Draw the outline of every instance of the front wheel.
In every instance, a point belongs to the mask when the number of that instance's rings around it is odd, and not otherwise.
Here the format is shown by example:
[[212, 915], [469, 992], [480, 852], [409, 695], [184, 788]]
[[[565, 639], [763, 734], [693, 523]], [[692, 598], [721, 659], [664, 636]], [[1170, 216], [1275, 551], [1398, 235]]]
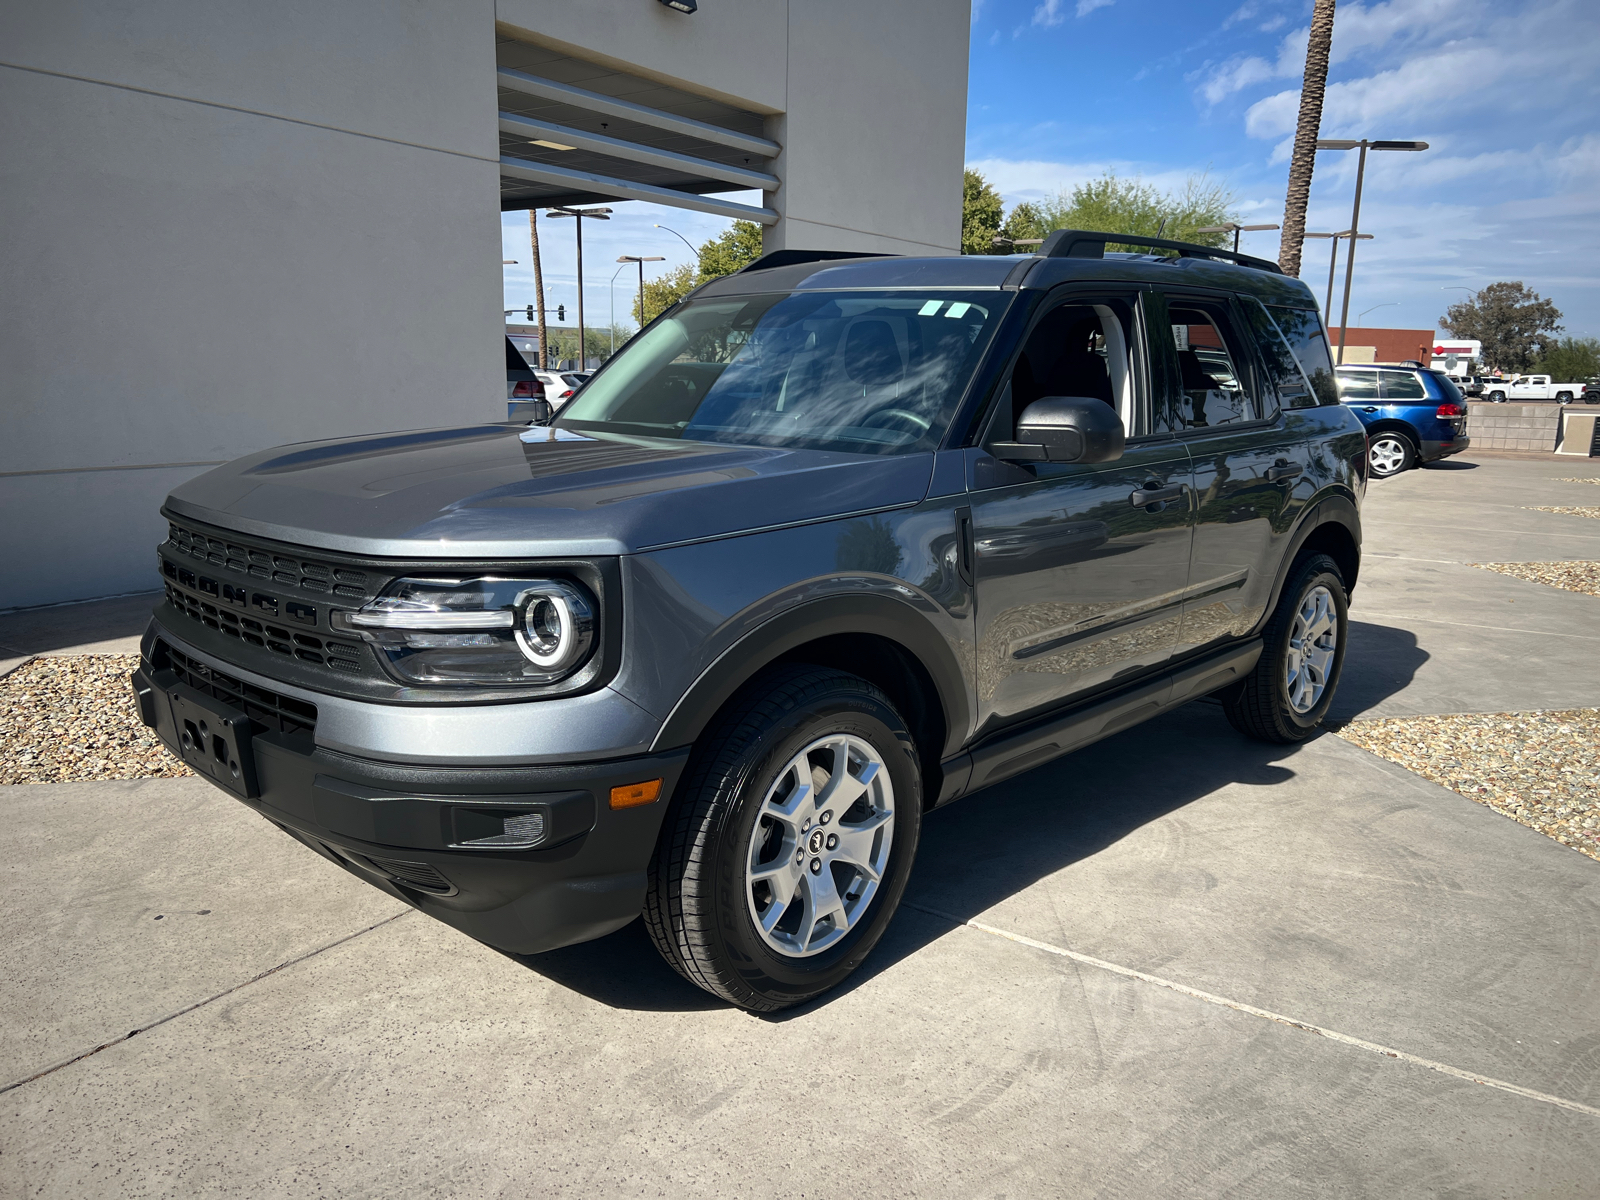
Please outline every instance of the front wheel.
[[1240, 732], [1259, 740], [1283, 744], [1300, 742], [1314, 734], [1330, 707], [1342, 669], [1348, 629], [1348, 604], [1344, 581], [1336, 563], [1327, 555], [1315, 555], [1295, 565], [1265, 632], [1263, 652], [1250, 676], [1221, 695], [1229, 722]]
[[1502, 391], [1494, 391], [1489, 393], [1488, 398], [1491, 402], [1498, 403], [1502, 403], [1506, 402], [1506, 394]]
[[750, 1011], [772, 1011], [803, 1002], [839, 984], [869, 953], [893, 916], [908, 878], [919, 836], [922, 795], [916, 747], [904, 721], [883, 692], [862, 678], [831, 670], [794, 664], [763, 673], [734, 698], [700, 743], [663, 831], [650, 872], [644, 920], [659, 951], [688, 981]]
[[1372, 438], [1369, 448], [1369, 463], [1372, 476], [1376, 478], [1388, 478], [1412, 467], [1416, 461], [1416, 451], [1411, 442], [1404, 435], [1386, 430]]

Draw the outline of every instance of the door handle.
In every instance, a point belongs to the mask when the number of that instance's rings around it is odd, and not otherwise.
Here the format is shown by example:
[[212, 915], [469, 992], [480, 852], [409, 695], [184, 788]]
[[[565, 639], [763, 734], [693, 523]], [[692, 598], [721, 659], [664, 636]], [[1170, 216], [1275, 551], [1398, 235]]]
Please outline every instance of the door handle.
[[1129, 495], [1130, 504], [1134, 507], [1147, 507], [1183, 498], [1189, 490], [1189, 485], [1184, 483], [1162, 486], [1152, 482], [1142, 489], [1135, 490]]
[[1303, 467], [1297, 464], [1290, 464], [1281, 459], [1265, 472], [1265, 478], [1270, 482], [1277, 482], [1294, 478], [1303, 473]]
[[1370, 414], [1378, 412], [1378, 406], [1363, 406], [1362, 411]]

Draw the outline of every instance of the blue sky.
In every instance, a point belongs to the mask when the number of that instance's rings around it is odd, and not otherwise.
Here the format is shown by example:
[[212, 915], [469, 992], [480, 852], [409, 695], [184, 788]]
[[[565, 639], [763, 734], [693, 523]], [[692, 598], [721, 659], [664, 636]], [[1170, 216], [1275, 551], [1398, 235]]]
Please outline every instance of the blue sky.
[[[1391, 0], [1338, 5], [1322, 137], [1426, 140], [1429, 152], [1369, 154], [1361, 227], [1377, 236], [1359, 247], [1351, 312], [1369, 324], [1431, 329], [1449, 302], [1496, 279], [1521, 279], [1563, 309], [1568, 334], [1600, 337], [1600, 3], [1563, 0], [1539, 4], [1510, 0]], [[1046, 196], [1110, 169], [1170, 189], [1206, 171], [1235, 191], [1247, 223], [1280, 221], [1311, 5], [1308, 0], [1251, 0], [1213, 5], [1162, 0], [974, 0], [966, 160], [989, 178], [1009, 203]], [[651, 225], [662, 221], [697, 244], [728, 224], [716, 217], [619, 202], [612, 223], [586, 229], [586, 293], [595, 324], [606, 321], [609, 282], [618, 253], [664, 254], [670, 267], [691, 257], [681, 241]], [[1317, 158], [1307, 229], [1336, 230], [1348, 227], [1356, 154], [1323, 151]], [[570, 303], [575, 289], [570, 222], [542, 222], [548, 302]], [[532, 299], [524, 213], [503, 220], [504, 257], [523, 260], [507, 270], [506, 306]], [[1308, 242], [1303, 274], [1320, 296], [1326, 283], [1327, 245]], [[1275, 258], [1276, 233], [1246, 234], [1242, 248]], [[615, 284], [619, 317], [627, 312], [626, 271]]]

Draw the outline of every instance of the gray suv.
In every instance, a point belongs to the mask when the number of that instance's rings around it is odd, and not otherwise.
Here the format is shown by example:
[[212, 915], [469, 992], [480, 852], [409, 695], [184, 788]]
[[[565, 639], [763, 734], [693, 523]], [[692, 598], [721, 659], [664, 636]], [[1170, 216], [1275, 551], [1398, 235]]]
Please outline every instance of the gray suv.
[[[143, 717], [186, 762], [292, 837], [388, 893], [497, 948], [526, 955], [605, 935], [641, 916], [666, 960], [687, 979], [749, 1010], [776, 1010], [841, 982], [878, 942], [906, 887], [924, 814], [1188, 701], [1215, 694], [1242, 733], [1282, 743], [1310, 737], [1330, 707], [1346, 647], [1347, 599], [1357, 577], [1366, 458], [1362, 426], [1336, 393], [1325, 333], [1309, 288], [1266, 261], [1171, 241], [1058, 230], [1031, 257], [866, 258], [783, 250], [701, 288], [631, 339], [548, 426], [510, 422], [295, 445], [249, 456], [182, 485], [163, 508], [171, 531], [157, 553], [166, 591], [145, 637], [134, 687]], [[1107, 240], [1155, 251], [1105, 253]]]

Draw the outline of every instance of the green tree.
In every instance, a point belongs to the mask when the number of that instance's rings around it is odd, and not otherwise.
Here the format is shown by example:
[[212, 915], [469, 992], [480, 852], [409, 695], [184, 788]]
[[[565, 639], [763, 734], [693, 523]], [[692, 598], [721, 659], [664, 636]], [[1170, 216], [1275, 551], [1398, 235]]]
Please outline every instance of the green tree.
[[646, 278], [644, 285], [645, 316], [640, 314], [638, 296], [636, 291], [632, 306], [632, 315], [636, 323], [641, 327], [673, 305], [679, 302], [702, 281], [690, 264], [683, 264], [673, 270], [655, 278]]
[[1600, 338], [1565, 338], [1550, 342], [1531, 371], [1551, 375], [1554, 382], [1573, 382], [1590, 380], [1600, 375]]
[[[1006, 216], [999, 230], [1000, 236], [1010, 242], [1028, 239], [1043, 239], [1050, 231], [1038, 206], [1030, 202], [1019, 202]], [[1029, 247], [1017, 247], [1007, 244], [996, 248], [997, 253], [1025, 252]]]
[[1003, 204], [1001, 197], [979, 172], [968, 168], [963, 174], [963, 208], [961, 242], [961, 253], [968, 255], [987, 255], [1007, 252], [1008, 248], [994, 246], [994, 238], [1000, 229]]
[[[1157, 236], [1211, 246], [1225, 246], [1232, 241], [1227, 233], [1199, 233], [1200, 228], [1236, 222], [1234, 193], [1205, 174], [1189, 177], [1181, 193], [1166, 193], [1139, 179], [1125, 179], [1109, 172], [1103, 177], [1077, 186], [1053, 199], [1034, 206], [1039, 228], [1044, 231], [1066, 228]], [[1113, 243], [1107, 249], [1147, 249], [1133, 245], [1120, 247]]]
[[654, 279], [646, 279], [644, 286], [645, 314], [640, 313], [637, 292], [631, 308], [633, 318], [641, 327], [681, 300], [700, 284], [738, 271], [762, 256], [763, 228], [755, 222], [736, 220], [730, 228], [701, 244], [697, 251], [697, 266], [685, 264]]
[[1480, 340], [1483, 361], [1497, 370], [1518, 373], [1527, 372], [1534, 361], [1542, 357], [1556, 344], [1551, 335], [1563, 331], [1562, 314], [1551, 301], [1543, 299], [1520, 281], [1500, 281], [1487, 286], [1468, 299], [1451, 305], [1439, 324], [1456, 338]]
[[731, 228], [701, 245], [698, 251], [699, 278], [701, 282], [733, 273], [755, 261], [762, 253], [763, 238], [762, 227], [754, 222], [736, 220]]

